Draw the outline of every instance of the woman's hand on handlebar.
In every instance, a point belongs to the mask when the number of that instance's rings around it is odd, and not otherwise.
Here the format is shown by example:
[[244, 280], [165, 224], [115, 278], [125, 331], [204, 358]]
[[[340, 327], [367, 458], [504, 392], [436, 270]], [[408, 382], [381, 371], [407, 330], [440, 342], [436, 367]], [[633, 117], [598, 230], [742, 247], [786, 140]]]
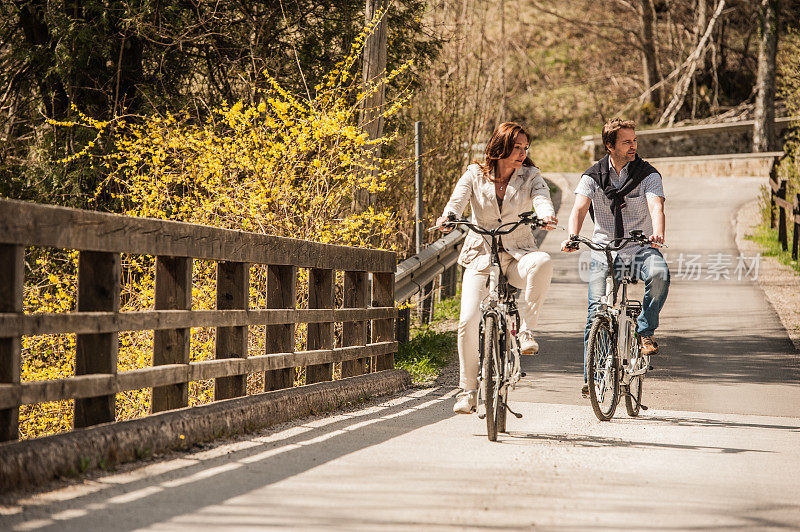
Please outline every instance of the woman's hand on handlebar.
[[446, 225], [450, 218], [449, 216], [445, 215], [437, 219], [435, 229], [439, 229], [441, 231], [446, 234], [450, 232], [454, 229], [454, 225]]

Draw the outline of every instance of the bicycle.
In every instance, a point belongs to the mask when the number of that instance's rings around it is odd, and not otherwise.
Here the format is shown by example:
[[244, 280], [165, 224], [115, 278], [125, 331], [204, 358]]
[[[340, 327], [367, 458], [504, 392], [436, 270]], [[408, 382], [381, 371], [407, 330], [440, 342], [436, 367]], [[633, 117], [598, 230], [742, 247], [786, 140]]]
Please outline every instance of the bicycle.
[[488, 439], [496, 442], [498, 432], [506, 432], [506, 411], [510, 412], [518, 419], [523, 416], [508, 407], [508, 394], [526, 374], [521, 371], [519, 342], [516, 336], [520, 325], [520, 319], [515, 298], [517, 289], [510, 285], [500, 266], [499, 247], [500, 237], [510, 233], [521, 225], [529, 225], [533, 228], [544, 227], [548, 224], [537, 217], [532, 210], [519, 215], [520, 220], [503, 224], [494, 229], [480, 227], [465, 219], [448, 218], [442, 226], [464, 225], [479, 235], [491, 237], [491, 262], [489, 278], [489, 294], [481, 304], [481, 319], [479, 331], [479, 363], [481, 370], [479, 374], [478, 403], [486, 405], [484, 413], [479, 414], [479, 418], [486, 419]]
[[641, 231], [635, 230], [630, 232], [630, 236], [616, 239], [606, 244], [598, 244], [584, 237], [573, 235], [568, 246], [577, 250], [581, 242], [591, 249], [604, 252], [608, 267], [605, 282], [605, 293], [600, 300], [600, 305], [591, 326], [587, 344], [587, 373], [589, 377], [589, 395], [595, 415], [601, 422], [612, 419], [621, 396], [625, 398], [626, 411], [630, 417], [637, 417], [641, 410], [648, 410], [641, 402], [644, 378], [648, 370], [652, 369], [649, 356], [641, 353], [635, 321], [642, 310], [642, 302], [627, 297], [628, 284], [636, 284], [638, 280], [631, 268], [623, 267], [619, 280], [615, 274], [614, 261], [611, 253], [620, 249], [629, 243], [645, 246], [652, 244]]

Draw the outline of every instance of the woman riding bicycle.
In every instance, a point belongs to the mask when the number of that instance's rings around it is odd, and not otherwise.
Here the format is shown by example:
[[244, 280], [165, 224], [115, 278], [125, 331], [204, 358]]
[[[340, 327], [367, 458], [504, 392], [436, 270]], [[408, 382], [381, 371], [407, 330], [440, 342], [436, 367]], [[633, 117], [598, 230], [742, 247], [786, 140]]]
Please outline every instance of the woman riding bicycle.
[[[451, 214], [460, 217], [469, 202], [474, 223], [482, 227], [495, 228], [505, 223], [519, 220], [519, 214], [530, 210], [533, 205], [538, 217], [548, 223], [547, 230], [554, 229], [557, 222], [548, 186], [545, 182], [540, 171], [527, 155], [530, 137], [523, 127], [516, 123], [506, 122], [497, 127], [486, 147], [484, 164], [472, 163], [458, 182], [436, 226], [441, 226]], [[458, 394], [454, 412], [468, 414], [475, 410], [479, 367], [478, 343], [480, 320], [480, 303], [486, 296], [491, 257], [489, 244], [479, 235], [470, 230], [465, 240], [457, 262], [465, 268], [462, 283], [461, 309], [458, 330], [458, 348], [460, 364], [460, 387], [463, 391]], [[522, 321], [518, 337], [522, 354], [536, 355], [539, 348], [533, 333], [553, 273], [549, 254], [537, 250], [534, 235], [529, 227], [524, 225], [502, 238], [500, 256], [502, 270], [511, 284], [523, 290], [518, 306], [520, 316]]]

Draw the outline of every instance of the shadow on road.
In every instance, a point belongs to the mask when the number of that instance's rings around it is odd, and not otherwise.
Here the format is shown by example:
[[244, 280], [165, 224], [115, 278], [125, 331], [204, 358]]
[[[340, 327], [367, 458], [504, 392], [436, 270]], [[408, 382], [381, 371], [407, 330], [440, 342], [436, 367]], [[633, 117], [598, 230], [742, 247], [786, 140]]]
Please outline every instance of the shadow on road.
[[509, 432], [507, 436], [531, 440], [548, 441], [570, 444], [582, 447], [612, 447], [654, 449], [654, 448], [688, 450], [719, 452], [727, 454], [752, 453], [771, 453], [772, 451], [753, 449], [708, 446], [668, 443], [633, 441], [616, 438], [611, 438], [599, 436], [579, 435], [561, 435]]
[[[98, 479], [94, 482], [105, 486], [99, 491], [44, 508], [33, 508], [8, 520], [0, 519], [0, 529], [21, 524], [25, 530], [106, 530], [129, 531], [168, 521], [174, 517], [192, 513], [291, 477], [346, 455], [384, 442], [390, 439], [453, 416], [450, 405], [446, 402], [450, 395], [447, 388], [438, 388], [431, 391], [413, 394], [419, 396], [400, 404], [378, 406], [333, 417], [338, 421], [328, 423], [325, 418], [302, 423], [272, 435], [252, 435], [233, 445], [234, 451], [219, 456], [219, 451], [206, 458], [198, 458], [204, 452], [183, 455], [176, 462], [185, 462], [167, 471], [127, 482]], [[125, 519], [112, 519], [112, 515], [125, 515]]]
[[[734, 384], [738, 383], [759, 384], [800, 384], [800, 358], [788, 338], [765, 335], [734, 333], [713, 336], [701, 331], [688, 330], [681, 333], [666, 331], [657, 337], [662, 353], [651, 359], [655, 370], [648, 377], [676, 379], [687, 381], [704, 381], [715, 384]], [[534, 372], [545, 372], [582, 374], [583, 362], [583, 339], [582, 330], [566, 332], [544, 332], [537, 334], [541, 353], [540, 357], [523, 359], [524, 370]]]
[[690, 417], [684, 418], [665, 416], [640, 417], [639, 420], [665, 423], [676, 426], [699, 427], [740, 428], [769, 429], [785, 430], [793, 432], [800, 432], [800, 426], [788, 425], [766, 424], [751, 423], [723, 420], [719, 420], [699, 418], [692, 418]]

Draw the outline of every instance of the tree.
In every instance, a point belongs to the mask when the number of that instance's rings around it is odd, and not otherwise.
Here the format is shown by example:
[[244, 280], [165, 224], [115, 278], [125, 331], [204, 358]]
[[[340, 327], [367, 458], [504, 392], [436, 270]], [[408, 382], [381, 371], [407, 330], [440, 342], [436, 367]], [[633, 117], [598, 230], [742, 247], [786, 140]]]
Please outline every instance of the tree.
[[[655, 34], [656, 13], [652, 0], [640, 0], [641, 4], [640, 8], [642, 55], [644, 82], [645, 87], [650, 88], [657, 84], [660, 80], [658, 68], [657, 52]], [[661, 90], [647, 92], [646, 101], [653, 103], [657, 108], [661, 106]]]
[[760, 40], [758, 62], [757, 93], [755, 111], [755, 121], [753, 135], [753, 152], [759, 152], [771, 151], [775, 145], [774, 106], [775, 95], [776, 61], [778, 34], [778, 22], [779, 0], [761, 0], [759, 4]]

